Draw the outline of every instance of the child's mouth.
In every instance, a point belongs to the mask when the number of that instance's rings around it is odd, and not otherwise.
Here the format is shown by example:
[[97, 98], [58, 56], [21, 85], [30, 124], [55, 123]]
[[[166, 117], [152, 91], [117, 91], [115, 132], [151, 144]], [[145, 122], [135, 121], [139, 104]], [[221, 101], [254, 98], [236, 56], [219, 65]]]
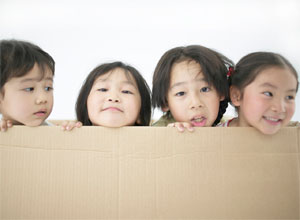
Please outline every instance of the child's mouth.
[[263, 116], [263, 117], [269, 124], [273, 125], [277, 125], [281, 123], [282, 121], [282, 119], [278, 118], [269, 117], [267, 116]]
[[45, 116], [46, 112], [47, 111], [42, 110], [41, 111], [35, 112], [34, 115], [41, 117], [41, 116]]
[[124, 112], [122, 110], [116, 107], [108, 107], [104, 109], [101, 111], [105, 111], [118, 112]]
[[201, 127], [205, 126], [207, 119], [204, 117], [196, 117], [191, 120], [191, 124], [196, 127]]

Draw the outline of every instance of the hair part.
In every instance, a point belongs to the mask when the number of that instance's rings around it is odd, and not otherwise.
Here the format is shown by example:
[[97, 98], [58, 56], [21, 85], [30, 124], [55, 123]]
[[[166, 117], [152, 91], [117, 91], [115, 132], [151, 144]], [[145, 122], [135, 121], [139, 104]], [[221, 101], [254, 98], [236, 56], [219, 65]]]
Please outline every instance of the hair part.
[[90, 72], [82, 86], [77, 99], [76, 106], [76, 110], [77, 120], [81, 121], [85, 125], [89, 126], [93, 125], [88, 116], [87, 101], [88, 97], [93, 86], [95, 81], [101, 76], [106, 74], [109, 72], [119, 68], [123, 69], [127, 77], [132, 76], [136, 82], [141, 98], [141, 107], [139, 115], [139, 123], [134, 124], [137, 126], [147, 126], [150, 124], [151, 114], [151, 94], [150, 89], [147, 83], [140, 73], [133, 67], [125, 64], [121, 62], [113, 62], [111, 63], [106, 63], [98, 66]]
[[7, 82], [12, 78], [25, 76], [34, 66], [36, 64], [38, 65], [41, 71], [41, 78], [43, 78], [47, 68], [49, 68], [54, 76], [55, 68], [55, 62], [53, 58], [46, 52], [36, 45], [29, 42], [17, 40], [0, 40], [0, 54], [1, 58], [0, 63], [0, 91], [4, 93], [3, 88], [6, 82]]
[[[192, 45], [184, 47], [177, 47], [170, 50], [165, 53], [161, 58], [158, 63], [156, 67], [153, 75], [152, 100], [152, 108], [166, 108], [168, 105], [167, 95], [169, 90], [170, 84], [171, 73], [173, 65], [180, 62], [187, 61], [194, 61], [199, 64], [200, 64], [201, 70], [207, 83], [215, 88], [220, 97], [223, 96], [225, 97], [223, 101], [220, 101], [220, 104], [218, 116], [213, 125], [214, 126], [219, 123], [222, 117], [225, 112], [228, 105], [229, 95], [229, 89], [227, 79], [227, 72], [229, 67], [233, 66], [233, 62], [229, 59], [223, 55], [211, 49], [204, 47], [200, 45]], [[170, 116], [170, 111], [166, 114]]]

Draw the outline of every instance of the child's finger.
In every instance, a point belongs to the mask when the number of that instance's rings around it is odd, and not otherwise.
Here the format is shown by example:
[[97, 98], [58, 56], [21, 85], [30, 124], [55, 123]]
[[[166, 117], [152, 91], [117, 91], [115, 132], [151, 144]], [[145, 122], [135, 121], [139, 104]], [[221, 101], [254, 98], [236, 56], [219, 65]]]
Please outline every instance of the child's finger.
[[175, 123], [170, 123], [166, 126], [169, 127], [175, 127]]
[[11, 128], [13, 125], [12, 121], [11, 120], [7, 120], [7, 124], [6, 122], [7, 128]]
[[76, 128], [80, 128], [82, 125], [82, 123], [78, 121], [74, 122], [76, 121], [72, 121], [68, 123], [66, 127], [66, 130], [70, 131], [74, 129], [76, 126]]
[[189, 123], [184, 123], [184, 127], [188, 129], [187, 130], [190, 132], [193, 132], [195, 130], [193, 126]]
[[179, 132], [184, 132], [185, 129], [183, 124], [181, 123], [175, 123], [175, 126]]
[[82, 124], [79, 120], [78, 123], [77, 121], [75, 125], [78, 129], [79, 128], [83, 125]]
[[177, 129], [179, 132], [183, 132], [184, 131], [184, 127], [182, 127], [181, 123], [175, 122], [176, 123], [171, 123], [166, 126], [169, 127], [173, 127], [177, 128]]
[[69, 122], [66, 126], [66, 130], [69, 131], [70, 131], [75, 127], [75, 123], [73, 122]]
[[4, 133], [7, 129], [7, 121], [5, 120], [1, 120], [0, 125], [0, 131], [4, 131]]
[[60, 126], [61, 126], [62, 130], [66, 130], [67, 124], [68, 126], [69, 121], [63, 121]]

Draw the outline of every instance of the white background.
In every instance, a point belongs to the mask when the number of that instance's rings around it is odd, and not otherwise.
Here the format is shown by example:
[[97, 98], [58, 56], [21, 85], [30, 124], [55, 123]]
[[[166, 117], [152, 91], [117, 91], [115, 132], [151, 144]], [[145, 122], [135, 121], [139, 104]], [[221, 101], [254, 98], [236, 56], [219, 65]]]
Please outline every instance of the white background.
[[[130, 1], [114, 0], [105, 1], [77, 0], [70, 1], [58, 0], [0, 0], [0, 39], [19, 39], [29, 41], [36, 44], [49, 53], [56, 60], [55, 85], [55, 102], [53, 112], [48, 119], [75, 119], [75, 104], [79, 90], [85, 78], [92, 69], [101, 63], [119, 60], [136, 67], [143, 75], [151, 88], [153, 71], [162, 54], [173, 47], [198, 44], [217, 50], [236, 62], [247, 53], [258, 51], [270, 51], [279, 53], [288, 58], [300, 74], [300, 0], [253, 0], [249, 1], [235, 0], [218, 1], [214, 0], [186, 0], [182, 1], [174, 0], [153, 0], [149, 1], [135, 0]], [[300, 120], [300, 112], [296, 110], [293, 120]], [[230, 107], [226, 115], [233, 115], [234, 111]], [[155, 120], [159, 117], [161, 113], [157, 110], [154, 115]], [[296, 102], [299, 109], [300, 99], [298, 94]]]

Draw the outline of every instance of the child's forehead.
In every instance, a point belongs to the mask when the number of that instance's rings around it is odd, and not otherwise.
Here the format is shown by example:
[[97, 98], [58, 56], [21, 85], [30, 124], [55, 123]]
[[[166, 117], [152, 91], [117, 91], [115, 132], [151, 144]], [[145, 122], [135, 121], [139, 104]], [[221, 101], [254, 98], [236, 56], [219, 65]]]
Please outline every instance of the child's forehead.
[[262, 85], [274, 85], [279, 88], [290, 87], [290, 88], [297, 87], [297, 79], [293, 73], [287, 68], [275, 67], [269, 67], [259, 72], [251, 84]]
[[269, 76], [277, 76], [274, 78], [278, 78], [283, 77], [283, 78], [287, 76], [293, 76], [293, 77], [297, 82], [297, 78], [296, 77], [290, 69], [288, 68], [274, 66], [270, 66], [270, 67], [265, 68], [259, 71], [256, 77], [256, 79], [262, 78], [266, 78], [270, 80], [272, 80], [274, 77], [273, 78]]
[[53, 81], [54, 74], [53, 73], [50, 68], [46, 66], [42, 67], [36, 64], [35, 64], [32, 69], [28, 71], [25, 75], [17, 77], [13, 77], [7, 81], [21, 83], [29, 81], [37, 81], [48, 80]]
[[185, 78], [192, 78], [194, 79], [205, 78], [205, 76], [202, 71], [201, 65], [198, 63], [192, 60], [188, 60], [186, 61], [182, 61], [173, 65], [171, 72], [171, 77], [170, 75], [171, 81], [176, 79]]
[[136, 83], [135, 79], [134, 78], [130, 72], [125, 70], [121, 68], [115, 68], [117, 69], [110, 70], [110, 71], [99, 76], [97, 78], [95, 81], [96, 82], [116, 81], [119, 81], [128, 82], [135, 85]]
[[53, 73], [48, 66], [42, 66], [35, 64], [33, 68], [29, 71], [22, 77], [19, 78], [30, 78], [39, 80], [48, 79], [52, 79], [52, 81], [54, 76]]

